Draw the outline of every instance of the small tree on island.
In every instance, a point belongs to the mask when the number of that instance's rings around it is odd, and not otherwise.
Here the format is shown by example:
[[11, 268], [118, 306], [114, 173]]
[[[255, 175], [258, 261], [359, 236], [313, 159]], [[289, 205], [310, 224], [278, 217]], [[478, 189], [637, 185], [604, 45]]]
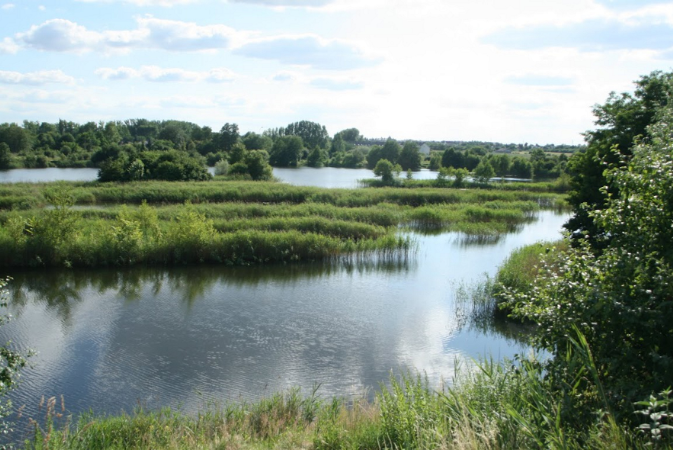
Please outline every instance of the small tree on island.
[[377, 163], [374, 169], [374, 175], [383, 177], [381, 178], [382, 184], [386, 185], [390, 185], [394, 183], [395, 175], [401, 173], [401, 167], [398, 165], [393, 165], [389, 160], [385, 159], [380, 159]]

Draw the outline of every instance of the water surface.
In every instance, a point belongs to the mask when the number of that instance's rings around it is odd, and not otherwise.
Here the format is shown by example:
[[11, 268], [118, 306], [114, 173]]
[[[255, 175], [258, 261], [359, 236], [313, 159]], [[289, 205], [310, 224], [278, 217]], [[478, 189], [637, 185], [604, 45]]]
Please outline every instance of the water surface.
[[297, 385], [306, 393], [319, 383], [321, 395], [351, 396], [373, 391], [393, 373], [423, 371], [435, 386], [451, 378], [456, 362], [487, 354], [499, 359], [528, 350], [516, 330], [472, 322], [459, 292], [491, 275], [514, 248], [543, 239], [557, 239], [565, 216], [543, 211], [538, 221], [500, 239], [480, 242], [457, 233], [416, 236], [419, 251], [405, 259], [381, 260], [361, 258], [343, 262], [246, 267], [205, 266], [164, 269], [138, 268], [124, 270], [60, 271], [13, 273], [11, 311], [16, 319], [0, 329], [0, 338], [39, 352], [31, 361], [34, 367], [24, 371], [22, 385], [12, 395], [15, 405], [25, 405], [24, 417], [36, 417], [40, 396], [64, 396], [68, 412], [116, 413], [142, 405], [152, 408], [168, 405], [193, 413], [210, 401], [253, 400]]

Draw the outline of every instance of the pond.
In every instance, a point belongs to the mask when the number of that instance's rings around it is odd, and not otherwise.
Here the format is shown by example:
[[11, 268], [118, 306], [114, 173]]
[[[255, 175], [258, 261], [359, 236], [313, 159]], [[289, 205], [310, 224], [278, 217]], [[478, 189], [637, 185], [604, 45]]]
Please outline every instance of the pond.
[[456, 365], [485, 354], [499, 360], [528, 350], [518, 330], [506, 324], [471, 320], [470, 307], [463, 293], [495, 273], [497, 266], [516, 248], [535, 241], [557, 239], [567, 216], [544, 210], [535, 222], [523, 226], [520, 231], [491, 240], [468, 239], [462, 234], [413, 235], [418, 243], [417, 251], [405, 258], [377, 260], [363, 257], [328, 263], [243, 267], [212, 266], [83, 271], [12, 272], [10, 311], [15, 320], [0, 328], [0, 339], [39, 351], [23, 374], [21, 386], [11, 395], [15, 406], [25, 405], [23, 417], [37, 417], [40, 398], [63, 395], [67, 412], [120, 413], [141, 405], [152, 408], [170, 405], [192, 413], [212, 401], [254, 400], [296, 386], [306, 393], [319, 384], [319, 394], [345, 396], [370, 395], [393, 374], [415, 371], [425, 373], [434, 387], [451, 379]]

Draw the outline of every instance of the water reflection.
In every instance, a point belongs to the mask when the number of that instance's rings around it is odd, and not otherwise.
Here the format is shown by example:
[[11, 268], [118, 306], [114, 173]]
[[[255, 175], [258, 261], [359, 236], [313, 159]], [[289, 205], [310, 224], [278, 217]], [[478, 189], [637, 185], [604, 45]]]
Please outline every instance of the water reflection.
[[64, 395], [69, 412], [92, 411], [110, 413], [129, 411], [139, 403], [151, 408], [176, 405], [191, 413], [210, 401], [251, 400], [295, 386], [308, 390], [320, 383], [322, 395], [351, 396], [374, 390], [394, 372], [417, 370], [426, 374], [435, 386], [452, 376], [455, 362], [486, 353], [497, 359], [527, 350], [517, 331], [483, 319], [461, 292], [461, 286], [478, 286], [515, 247], [538, 240], [556, 238], [566, 217], [543, 211], [536, 223], [524, 225], [521, 232], [502, 236], [499, 240], [464, 245], [460, 234], [416, 235], [419, 250], [405, 258], [347, 258], [326, 263], [242, 267], [211, 266], [13, 273], [11, 312], [17, 319], [0, 329], [0, 339], [11, 339], [21, 347], [39, 350], [19, 389], [11, 395], [15, 405], [26, 405], [24, 417], [35, 417], [40, 396]]

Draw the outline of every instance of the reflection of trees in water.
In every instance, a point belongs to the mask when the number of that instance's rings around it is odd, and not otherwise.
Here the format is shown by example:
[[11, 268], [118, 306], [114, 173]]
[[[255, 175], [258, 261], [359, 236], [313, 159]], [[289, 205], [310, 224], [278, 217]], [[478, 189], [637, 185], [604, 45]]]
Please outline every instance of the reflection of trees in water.
[[31, 300], [45, 304], [47, 308], [54, 311], [64, 325], [68, 326], [72, 325], [72, 309], [74, 305], [82, 301], [81, 291], [86, 288], [88, 283], [80, 279], [67, 276], [67, 272], [57, 273], [45, 273], [31, 272], [24, 275], [15, 276], [10, 284], [12, 306], [18, 307], [16, 315], [21, 315], [21, 310]]
[[21, 309], [29, 302], [43, 303], [55, 310], [59, 318], [66, 324], [72, 320], [72, 307], [82, 301], [84, 291], [88, 289], [101, 295], [110, 294], [126, 301], [142, 301], [144, 289], [156, 297], [165, 288], [189, 305], [206, 296], [208, 291], [218, 284], [233, 287], [257, 286], [271, 282], [282, 286], [338, 274], [399, 273], [417, 269], [417, 262], [407, 255], [353, 255], [320, 262], [236, 267], [207, 265], [172, 268], [156, 268], [150, 267], [80, 270], [51, 270], [47, 272], [30, 271], [16, 274], [10, 285], [13, 305], [17, 315], [21, 315]]

